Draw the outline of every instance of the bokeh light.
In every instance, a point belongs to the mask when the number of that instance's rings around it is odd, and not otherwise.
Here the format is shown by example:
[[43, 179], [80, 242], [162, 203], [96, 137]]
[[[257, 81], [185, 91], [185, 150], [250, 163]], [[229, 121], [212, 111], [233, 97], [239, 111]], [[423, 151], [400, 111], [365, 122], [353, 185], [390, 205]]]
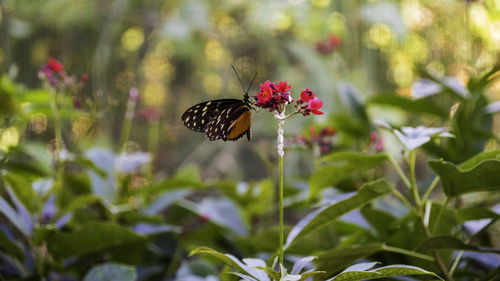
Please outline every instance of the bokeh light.
[[7, 128], [0, 132], [1, 136], [0, 137], [0, 150], [7, 151], [9, 147], [15, 146], [19, 143], [20, 137], [20, 133], [18, 129], [16, 127], [12, 126]]
[[380, 48], [389, 46], [395, 39], [394, 34], [391, 28], [391, 27], [386, 24], [375, 24], [370, 28], [368, 32], [369, 40], [376, 46]]
[[80, 113], [73, 119], [71, 128], [72, 136], [73, 140], [77, 141], [85, 137], [91, 133], [90, 131], [92, 123], [92, 120], [90, 115], [85, 113]]
[[203, 76], [202, 81], [203, 87], [205, 91], [209, 96], [214, 97], [218, 95], [221, 92], [222, 88], [222, 79], [218, 74], [213, 72], [209, 72]]
[[42, 113], [35, 113], [37, 114], [33, 114], [30, 118], [30, 122], [31, 128], [36, 134], [40, 134], [44, 132], [47, 128], [48, 122], [46, 115]]
[[144, 34], [143, 30], [139, 27], [132, 27], [125, 31], [122, 36], [121, 41], [122, 45], [124, 49], [131, 52], [135, 51], [143, 44], [144, 40]]
[[159, 107], [164, 105], [167, 101], [167, 99], [168, 95], [167, 90], [163, 84], [159, 82], [148, 82], [144, 87], [142, 98], [143, 103], [148, 106], [157, 106]]

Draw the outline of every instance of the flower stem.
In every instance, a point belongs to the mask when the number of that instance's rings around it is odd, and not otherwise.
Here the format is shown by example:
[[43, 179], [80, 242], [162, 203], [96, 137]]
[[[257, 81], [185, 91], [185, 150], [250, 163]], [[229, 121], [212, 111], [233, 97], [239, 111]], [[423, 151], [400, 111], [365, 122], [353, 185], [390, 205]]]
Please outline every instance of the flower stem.
[[438, 181], [439, 183], [440, 177], [438, 176], [436, 176], [423, 196], [422, 199], [423, 202], [427, 201], [428, 197], [429, 197], [433, 190], [437, 185]]
[[119, 146], [119, 151], [124, 151], [126, 142], [128, 141], [130, 135], [134, 113], [136, 103], [135, 99], [129, 96], [124, 120], [122, 125], [122, 129]]
[[57, 173], [56, 178], [55, 191], [58, 192], [56, 196], [56, 200], [59, 204], [62, 196], [62, 195], [59, 191], [61, 190], [64, 182], [64, 162], [61, 158], [63, 148], [62, 129], [62, 121], [60, 116], [59, 109], [57, 102], [57, 91], [53, 90], [50, 90], [50, 104], [52, 112], [54, 117], [55, 149], [55, 157], [57, 165]]
[[410, 173], [411, 189], [413, 193], [414, 201], [417, 210], [419, 214], [420, 216], [422, 212], [421, 207], [421, 202], [418, 191], [418, 187], [416, 181], [415, 169], [416, 161], [416, 150], [412, 150], [410, 153], [410, 164], [409, 162], [410, 169]]
[[149, 133], [148, 146], [148, 150], [151, 156], [150, 162], [148, 168], [148, 172], [147, 170], [149, 180], [152, 181], [154, 176], [154, 164], [156, 159], [157, 151], [158, 153], [159, 134], [160, 124], [159, 120], [155, 120], [155, 121], [149, 124]]
[[404, 173], [399, 165], [394, 159], [391, 155], [388, 155], [389, 160], [402, 180], [403, 180], [404, 184], [410, 189], [411, 189], [411, 184], [410, 182]]
[[283, 186], [283, 168], [284, 146], [284, 122], [285, 116], [284, 118], [284, 113], [281, 113], [276, 116], [278, 116], [279, 124], [277, 142], [277, 149], [279, 157], [279, 260], [280, 264], [283, 264], [284, 257], [283, 250], [284, 235], [283, 224], [283, 199], [284, 195]]
[[280, 264], [283, 264], [283, 244], [284, 240], [283, 219], [283, 199], [284, 195], [283, 188], [283, 157], [280, 156], [279, 159], [279, 237], [279, 260]]

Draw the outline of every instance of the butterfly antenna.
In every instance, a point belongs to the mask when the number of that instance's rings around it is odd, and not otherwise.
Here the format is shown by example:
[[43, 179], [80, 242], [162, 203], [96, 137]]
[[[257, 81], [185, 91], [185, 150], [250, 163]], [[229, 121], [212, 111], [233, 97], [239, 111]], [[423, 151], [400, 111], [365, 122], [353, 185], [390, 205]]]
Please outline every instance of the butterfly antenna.
[[256, 78], [257, 74], [257, 71], [254, 75], [254, 76], [246, 92], [247, 94], [248, 92], [252, 86]]
[[236, 75], [241, 87], [245, 94], [246, 95], [247, 95], [247, 91], [245, 91], [245, 89], [243, 85], [242, 81], [239, 76], [238, 73], [235, 68], [234, 65], [231, 65], [232, 68]]

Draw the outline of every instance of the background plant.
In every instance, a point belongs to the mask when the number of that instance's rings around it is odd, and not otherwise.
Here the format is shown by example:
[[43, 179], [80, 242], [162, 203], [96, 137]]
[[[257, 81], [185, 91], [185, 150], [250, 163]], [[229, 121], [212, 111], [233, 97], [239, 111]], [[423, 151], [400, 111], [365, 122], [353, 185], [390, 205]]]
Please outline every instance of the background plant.
[[[298, 222], [309, 222], [285, 249], [285, 268], [289, 268], [303, 257], [318, 256], [306, 270], [326, 271], [316, 279], [327, 280], [356, 263], [365, 272], [401, 262], [445, 277], [444, 270], [456, 280], [490, 280], [498, 275], [498, 146], [498, 67], [498, 5], [493, 1], [233, 1], [60, 1], [1, 0], [0, 43], [0, 118], [0, 193], [0, 274], [5, 280], [95, 280], [96, 275], [120, 274], [119, 280], [236, 280], [221, 263], [204, 255], [188, 257], [191, 251], [202, 245], [237, 257], [257, 257], [271, 267], [278, 242], [278, 207], [276, 191], [278, 159], [275, 152], [275, 123], [271, 114], [253, 114], [253, 142], [208, 143], [183, 128], [179, 116], [194, 101], [240, 96], [240, 90], [229, 65], [234, 64], [242, 72], [279, 81], [286, 77], [298, 88], [311, 87], [323, 99], [322, 117], [290, 119], [285, 137], [284, 230], [288, 237]], [[48, 80], [39, 80], [40, 69], [52, 58], [54, 77], [64, 70], [71, 86], [55, 88]], [[454, 137], [439, 138], [423, 128], [419, 126], [449, 133]], [[333, 127], [335, 134], [320, 132]], [[411, 278], [424, 279], [430, 276], [416, 275]]]

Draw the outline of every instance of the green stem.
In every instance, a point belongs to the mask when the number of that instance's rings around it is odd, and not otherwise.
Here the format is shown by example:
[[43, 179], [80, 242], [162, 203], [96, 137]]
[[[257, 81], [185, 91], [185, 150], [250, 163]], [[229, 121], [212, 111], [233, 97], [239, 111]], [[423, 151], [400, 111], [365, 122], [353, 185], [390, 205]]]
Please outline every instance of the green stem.
[[422, 202], [423, 202], [427, 201], [428, 197], [429, 197], [433, 190], [437, 185], [438, 181], [439, 183], [440, 177], [438, 176], [436, 176], [425, 193], [422, 198]]
[[429, 261], [434, 262], [435, 260], [433, 257], [413, 251], [406, 250], [401, 248], [392, 247], [387, 245], [383, 245], [383, 247], [382, 247], [385, 251], [403, 254], [409, 256], [411, 256]]
[[456, 257], [449, 272], [451, 276], [452, 274], [453, 276], [453, 274], [456, 269], [458, 265], [460, 260], [464, 253], [464, 249], [463, 251], [462, 249]]
[[392, 156], [388, 155], [389, 160], [402, 180], [403, 180], [404, 184], [410, 189], [411, 189], [411, 185], [410, 182], [404, 173], [401, 168], [397, 163]]
[[416, 181], [415, 169], [416, 161], [416, 150], [412, 150], [410, 153], [410, 158], [409, 162], [410, 170], [410, 174], [411, 188], [413, 195], [416, 208], [420, 216], [422, 213], [421, 201], [420, 199], [418, 191], [418, 187]]
[[432, 230], [431, 229], [431, 234], [434, 235], [440, 222], [440, 221], [445, 209], [446, 209], [448, 202], [449, 204], [450, 198], [451, 197], [446, 197], [445, 203], [444, 204], [441, 208], [436, 219], [436, 221]]
[[393, 190], [393, 194], [405, 205], [407, 206], [410, 211], [417, 212], [416, 210], [411, 204], [398, 190], [394, 188]]
[[159, 132], [160, 124], [159, 120], [155, 120], [149, 126], [148, 152], [149, 151], [151, 157], [150, 162], [148, 168], [148, 178], [151, 182], [152, 181], [154, 174], [154, 164], [156, 159], [155, 158], [157, 154], [158, 149], [159, 137]]
[[62, 188], [64, 180], [64, 161], [61, 160], [62, 151], [63, 147], [62, 130], [62, 121], [60, 115], [59, 108], [57, 102], [57, 91], [53, 90], [50, 90], [50, 104], [51, 108], [54, 118], [55, 144], [55, 157], [57, 165], [57, 171], [55, 189], [57, 195], [56, 196], [58, 203], [61, 203], [62, 194], [59, 192]]
[[[416, 182], [415, 168], [416, 162], [416, 150], [412, 150], [410, 153], [409, 165], [410, 167], [410, 174], [411, 188], [413, 195], [417, 211], [417, 215], [425, 231], [426, 238], [429, 239], [431, 236], [432, 231], [426, 226], [424, 221], [422, 209], [422, 204], [419, 196], [417, 183]], [[450, 281], [454, 281], [453, 277], [448, 271], [437, 250], [434, 250], [433, 253], [436, 263], [442, 272], [445, 276], [446, 280]], [[436, 223], [436, 227], [439, 222], [440, 214]], [[447, 197], [446, 205], [449, 199]], [[444, 207], [441, 211], [443, 211]]]
[[284, 235], [283, 218], [283, 199], [284, 195], [283, 188], [283, 157], [279, 157], [279, 237], [279, 260], [280, 264], [283, 264], [283, 255], [284, 257], [283, 250]]
[[122, 130], [120, 139], [119, 150], [122, 151], [125, 149], [125, 144], [128, 140], [130, 135], [134, 113], [136, 103], [134, 99], [129, 95], [125, 116], [122, 126]]

